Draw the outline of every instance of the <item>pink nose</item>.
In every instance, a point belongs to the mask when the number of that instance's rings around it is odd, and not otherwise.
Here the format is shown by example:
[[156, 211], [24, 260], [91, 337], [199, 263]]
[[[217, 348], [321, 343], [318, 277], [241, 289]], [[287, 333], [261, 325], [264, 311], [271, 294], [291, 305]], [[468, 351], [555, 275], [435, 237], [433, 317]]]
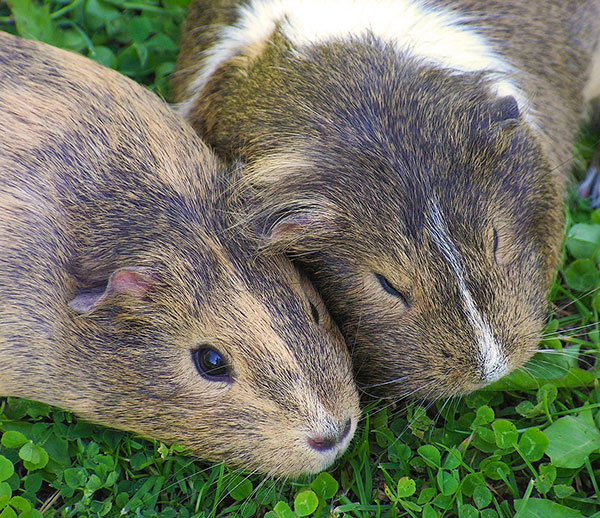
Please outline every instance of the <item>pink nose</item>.
[[315, 450], [320, 452], [324, 452], [329, 450], [333, 448], [342, 442], [348, 435], [351, 429], [351, 419], [348, 419], [345, 425], [343, 430], [340, 434], [327, 436], [323, 436], [309, 437], [307, 441], [311, 448]]

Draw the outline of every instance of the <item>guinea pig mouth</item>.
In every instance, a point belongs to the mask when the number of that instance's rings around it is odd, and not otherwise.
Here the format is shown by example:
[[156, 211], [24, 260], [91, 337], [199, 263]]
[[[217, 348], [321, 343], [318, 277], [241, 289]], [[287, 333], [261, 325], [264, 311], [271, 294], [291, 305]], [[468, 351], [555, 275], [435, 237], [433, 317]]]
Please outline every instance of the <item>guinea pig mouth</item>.
[[502, 366], [492, 371], [486, 371], [482, 369], [470, 376], [463, 373], [459, 375], [455, 376], [456, 383], [447, 385], [449, 386], [453, 385], [452, 391], [452, 395], [466, 395], [480, 389], [484, 388], [489, 385], [509, 374], [512, 370], [504, 366]]

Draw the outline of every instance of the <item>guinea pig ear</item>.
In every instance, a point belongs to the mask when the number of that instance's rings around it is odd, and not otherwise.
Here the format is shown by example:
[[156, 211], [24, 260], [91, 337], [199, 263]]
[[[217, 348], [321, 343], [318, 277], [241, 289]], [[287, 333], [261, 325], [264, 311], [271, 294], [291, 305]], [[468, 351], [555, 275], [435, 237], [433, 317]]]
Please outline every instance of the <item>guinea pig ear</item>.
[[70, 301], [69, 306], [78, 313], [88, 313], [94, 310], [105, 301], [117, 295], [124, 295], [136, 299], [143, 299], [156, 279], [152, 272], [148, 268], [140, 267], [124, 267], [116, 270], [112, 273], [105, 287], [98, 287], [83, 291]]
[[497, 99], [490, 104], [490, 122], [492, 126], [501, 129], [518, 125], [520, 113], [519, 107], [516, 98], [509, 95]]
[[287, 214], [277, 219], [264, 236], [269, 243], [282, 248], [297, 248], [302, 242], [304, 238], [313, 237], [319, 237], [327, 233], [333, 229], [334, 224], [331, 215], [316, 208], [313, 208]]
[[504, 96], [487, 103], [480, 107], [480, 111], [476, 114], [471, 126], [471, 135], [480, 146], [487, 148], [495, 142], [504, 130], [508, 130], [516, 128], [519, 123], [520, 110], [516, 99], [512, 96]]

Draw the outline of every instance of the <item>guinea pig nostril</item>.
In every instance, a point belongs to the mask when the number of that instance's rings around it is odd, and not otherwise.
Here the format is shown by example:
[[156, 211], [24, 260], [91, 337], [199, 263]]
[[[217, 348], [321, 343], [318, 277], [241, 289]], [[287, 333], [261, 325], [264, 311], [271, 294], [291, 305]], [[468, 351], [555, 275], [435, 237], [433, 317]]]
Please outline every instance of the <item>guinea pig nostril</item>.
[[318, 451], [323, 452], [327, 451], [342, 443], [348, 436], [352, 427], [352, 420], [348, 419], [344, 425], [343, 431], [339, 434], [335, 436], [329, 436], [325, 437], [321, 436], [313, 437], [309, 437], [307, 441], [310, 447]]

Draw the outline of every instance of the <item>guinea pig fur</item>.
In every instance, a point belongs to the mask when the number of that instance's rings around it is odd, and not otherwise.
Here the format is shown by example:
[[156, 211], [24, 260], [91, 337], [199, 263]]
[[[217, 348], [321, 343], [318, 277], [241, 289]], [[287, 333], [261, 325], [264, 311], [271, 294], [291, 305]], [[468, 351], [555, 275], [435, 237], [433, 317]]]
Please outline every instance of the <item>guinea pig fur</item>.
[[248, 164], [245, 183], [256, 204], [251, 216], [264, 233], [268, 246], [288, 251], [306, 269], [345, 336], [354, 358], [356, 373], [363, 389], [391, 397], [434, 398], [466, 393], [491, 382], [524, 364], [535, 350], [546, 318], [548, 289], [559, 262], [564, 219], [563, 201], [573, 142], [587, 100], [600, 93], [598, 57], [600, 2], [576, 0], [250, 0], [244, 2], [193, 0], [185, 27], [174, 85], [178, 109], [223, 158], [241, 157]]
[[154, 95], [121, 75], [74, 54], [0, 32], [0, 378], [0, 394], [37, 400], [73, 411], [87, 420], [180, 444], [199, 457], [272, 474], [290, 476], [324, 469], [345, 449], [354, 434], [359, 408], [349, 355], [340, 334], [331, 321], [320, 298], [283, 255], [257, 255], [256, 240], [236, 222], [241, 202], [227, 184], [233, 173], [222, 169], [191, 128]]

